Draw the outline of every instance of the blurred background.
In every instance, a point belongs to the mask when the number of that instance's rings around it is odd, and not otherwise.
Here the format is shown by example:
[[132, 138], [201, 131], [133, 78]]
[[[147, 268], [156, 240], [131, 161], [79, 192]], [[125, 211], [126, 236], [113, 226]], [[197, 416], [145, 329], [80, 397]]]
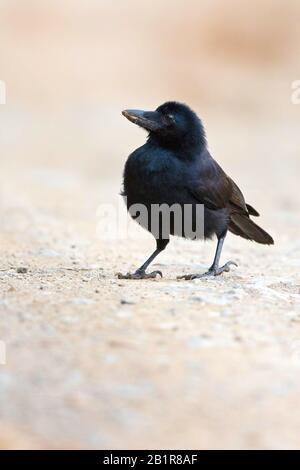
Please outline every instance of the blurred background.
[[[120, 113], [126, 107], [154, 108], [166, 100], [173, 99], [189, 103], [203, 119], [207, 127], [210, 145], [222, 160], [224, 147], [231, 147], [230, 154], [239, 156], [238, 160], [244, 163], [243, 153], [251, 147], [259, 152], [264, 164], [269, 164], [268, 136], [274, 136], [274, 125], [279, 127], [278, 146], [272, 153], [272, 165], [280, 165], [279, 151], [293, 148], [289, 133], [299, 116], [299, 108], [291, 105], [291, 82], [299, 77], [299, 1], [266, 0], [257, 2], [226, 0], [144, 2], [129, 0], [114, 2], [102, 0], [54, 0], [36, 1], [0, 0], [1, 78], [7, 85], [7, 105], [1, 108], [1, 145], [2, 159], [6, 165], [28, 167], [52, 168], [89, 174], [99, 179], [107, 173], [114, 177], [119, 177], [120, 167], [128, 153], [135, 145], [144, 141], [142, 133], [125, 122]], [[247, 128], [255, 122], [255, 129]], [[297, 137], [296, 128], [291, 136]]]
[[[95, 418], [92, 412], [93, 398], [81, 397], [86, 383], [79, 371], [54, 398], [41, 393], [41, 383], [51, 388], [57, 381], [36, 375], [46, 364], [54, 370], [57, 358], [49, 359], [42, 351], [50, 336], [57, 334], [62, 351], [70, 329], [76, 328], [69, 318], [69, 327], [63, 328], [58, 314], [68, 302], [50, 274], [49, 298], [32, 292], [35, 281], [38, 290], [46, 264], [54, 269], [74, 263], [75, 267], [93, 261], [113, 278], [115, 268], [127, 270], [138, 263], [152, 246], [151, 240], [143, 252], [127, 257], [130, 245], [97, 244], [96, 227], [96, 211], [100, 202], [114, 201], [120, 189], [123, 166], [128, 154], [145, 141], [145, 134], [122, 117], [121, 110], [128, 108], [154, 109], [168, 99], [186, 102], [198, 113], [206, 126], [210, 150], [226, 171], [235, 179], [246, 194], [248, 201], [263, 213], [263, 226], [280, 239], [287, 258], [291, 241], [299, 236], [299, 127], [300, 105], [291, 104], [292, 82], [300, 78], [300, 31], [299, 26], [300, 4], [299, 0], [153, 0], [149, 2], [137, 0], [0, 0], [0, 79], [6, 83], [6, 104], [0, 106], [0, 141], [1, 163], [0, 182], [2, 293], [2, 339], [15, 345], [28, 359], [24, 370], [12, 352], [7, 368], [2, 368], [2, 442], [3, 447], [39, 447], [72, 446], [76, 447], [168, 445], [216, 446], [217, 434], [220, 446], [279, 446], [280, 438], [267, 441], [254, 438], [251, 425], [249, 441], [241, 439], [239, 423], [232, 441], [221, 441], [227, 421], [209, 420], [210, 432], [200, 443], [188, 433], [171, 431], [180, 425], [173, 416], [162, 429], [169, 432], [167, 441], [151, 438], [159, 419], [152, 425], [141, 419], [143, 430], [139, 433], [140, 420], [129, 414], [117, 419], [117, 407], [111, 416], [107, 410]], [[10, 269], [19, 265], [36, 266], [34, 280], [13, 279]], [[108, 314], [120, 300], [118, 291], [102, 290], [104, 311]], [[25, 315], [29, 332], [40, 339], [33, 351], [29, 351], [26, 331], [18, 315]], [[82, 366], [86, 373], [97, 370], [93, 347], [90, 343], [86, 361]], [[107, 424], [109, 437], [89, 436], [91, 429], [103, 421]], [[65, 285], [81, 288], [82, 279], [59, 279]], [[137, 423], [134, 433], [122, 441], [122, 433], [128, 431], [132, 422]], [[106, 281], [104, 275], [102, 280], [92, 279], [91, 285], [101, 290]], [[170, 397], [164, 388], [156, 399], [166, 403]], [[57, 434], [58, 426], [66, 436], [70, 430], [70, 422], [73, 429], [69, 440]], [[169, 377], [174, 386], [179, 376], [174, 370]], [[61, 379], [72, 369], [67, 360]], [[155, 371], [150, 368], [149, 381], [155, 384]], [[108, 368], [101, 380], [108, 380], [112, 370]], [[266, 252], [258, 247], [256, 253], [259, 258]], [[108, 355], [106, 365], [110, 367], [114, 359]], [[57, 333], [44, 331], [45, 323]], [[134, 392], [129, 388], [126, 393], [134, 400]], [[300, 248], [297, 244], [292, 252], [298, 256]], [[73, 308], [93, 308], [83, 303]], [[62, 402], [70, 391], [76, 395]], [[7, 397], [12, 397], [13, 403], [7, 408]], [[19, 390], [18, 380], [22, 380], [23, 395]], [[286, 447], [294, 444], [287, 436]], [[37, 396], [38, 406], [30, 396]], [[181, 441], [185, 434], [191, 441]], [[73, 352], [62, 352], [64, 358]], [[8, 323], [7, 310], [12, 313]], [[184, 402], [180, 401], [184, 417]], [[75, 313], [68, 307], [70, 317]], [[56, 404], [61, 412], [55, 414]], [[44, 321], [38, 315], [45, 313]]]

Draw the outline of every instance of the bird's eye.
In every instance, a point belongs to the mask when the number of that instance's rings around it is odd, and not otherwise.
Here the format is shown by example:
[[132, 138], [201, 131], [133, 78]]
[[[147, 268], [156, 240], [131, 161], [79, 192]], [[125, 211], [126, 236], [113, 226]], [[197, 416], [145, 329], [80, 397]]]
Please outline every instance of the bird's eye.
[[169, 119], [173, 122], [175, 122], [175, 118], [173, 114], [169, 114], [167, 115]]

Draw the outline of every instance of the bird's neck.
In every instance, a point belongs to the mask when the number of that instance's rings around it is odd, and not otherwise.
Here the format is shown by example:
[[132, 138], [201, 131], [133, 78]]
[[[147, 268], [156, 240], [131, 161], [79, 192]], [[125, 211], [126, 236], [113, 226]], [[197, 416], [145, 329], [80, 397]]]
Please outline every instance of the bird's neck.
[[206, 141], [205, 136], [200, 136], [194, 137], [190, 135], [187, 138], [185, 137], [178, 139], [173, 138], [169, 140], [165, 138], [161, 138], [154, 135], [150, 135], [148, 139], [148, 144], [152, 145], [156, 147], [158, 146], [165, 150], [170, 151], [175, 153], [178, 158], [185, 160], [192, 160], [201, 154], [206, 148]]

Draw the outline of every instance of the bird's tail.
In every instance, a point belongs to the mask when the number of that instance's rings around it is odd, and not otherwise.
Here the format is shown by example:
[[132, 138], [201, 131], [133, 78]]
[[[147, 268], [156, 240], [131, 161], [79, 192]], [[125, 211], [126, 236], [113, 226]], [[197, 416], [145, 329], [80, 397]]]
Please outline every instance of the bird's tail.
[[273, 245], [274, 241], [272, 237], [265, 231], [251, 220], [247, 215], [241, 214], [236, 213], [231, 215], [230, 222], [228, 227], [231, 232], [244, 238], [250, 240], [254, 241], [261, 244]]

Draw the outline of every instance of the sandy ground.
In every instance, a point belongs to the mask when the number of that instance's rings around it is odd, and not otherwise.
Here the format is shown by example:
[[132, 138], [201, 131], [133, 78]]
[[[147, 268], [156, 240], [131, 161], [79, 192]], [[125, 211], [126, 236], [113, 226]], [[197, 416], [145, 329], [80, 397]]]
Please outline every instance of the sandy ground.
[[[6, 364], [0, 364], [0, 449], [106, 448], [300, 449], [300, 273], [299, 120], [300, 106], [291, 104], [292, 82], [299, 79], [299, 0], [270, 0], [241, 2], [237, 0], [181, 1], [168, 0], [110, 2], [97, 0], [52, 0], [17, 2], [1, 0], [0, 47], [1, 77], [7, 88], [7, 104], [0, 107], [0, 353], [5, 342], [7, 357]], [[248, 202], [261, 212], [260, 224], [275, 237], [275, 247], [263, 247], [229, 235], [223, 251], [223, 261], [234, 260], [240, 267], [218, 279], [188, 281], [176, 281], [176, 275], [204, 270], [211, 264], [216, 244], [174, 240], [152, 266], [163, 271], [163, 279], [143, 281], [119, 281], [114, 273], [130, 271], [139, 266], [154, 248], [154, 241], [131, 222], [130, 228], [138, 239], [104, 237], [105, 225], [100, 224], [101, 203], [116, 204], [125, 157], [146, 139], [144, 134], [121, 116], [121, 109], [137, 107], [152, 109], [170, 98], [189, 103], [204, 120], [212, 153], [243, 191]]]
[[[279, 172], [281, 151], [278, 127], [251, 142], [252, 161], [246, 137], [249, 130], [242, 124], [235, 154], [228, 147], [221, 161], [249, 196], [247, 200], [262, 212], [261, 224], [273, 234], [276, 241], [275, 247], [263, 247], [229, 236], [223, 254], [223, 260], [233, 259], [239, 263], [239, 268], [219, 278], [207, 280], [176, 281], [177, 274], [206, 270], [213, 256], [215, 244], [174, 240], [153, 266], [163, 271], [165, 278], [148, 281], [120, 281], [114, 276], [117, 271], [127, 272], [140, 264], [153, 248], [152, 238], [144, 235], [138, 240], [101, 240], [97, 210], [100, 203], [112, 201], [119, 190], [123, 159], [120, 154], [115, 177], [68, 170], [40, 168], [33, 164], [13, 167], [8, 162], [1, 173], [0, 287], [1, 291], [0, 306], [1, 340], [7, 344], [7, 364], [0, 366], [0, 448], [300, 448], [300, 306], [299, 271], [300, 264], [298, 175], [299, 161], [296, 147], [290, 148], [288, 164]], [[229, 130], [216, 124], [214, 132], [226, 141]], [[260, 143], [266, 138], [277, 153], [271, 155]]]

